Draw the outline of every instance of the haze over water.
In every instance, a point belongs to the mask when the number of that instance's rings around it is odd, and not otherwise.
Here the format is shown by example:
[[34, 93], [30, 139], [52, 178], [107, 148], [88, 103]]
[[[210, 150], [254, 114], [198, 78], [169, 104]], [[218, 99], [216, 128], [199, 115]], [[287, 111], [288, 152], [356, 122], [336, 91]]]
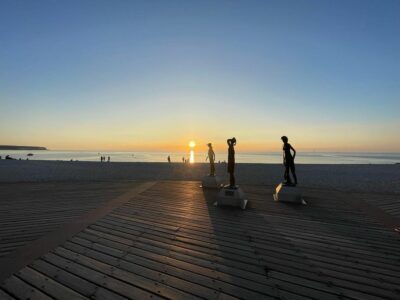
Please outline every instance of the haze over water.
[[[191, 151], [193, 151], [193, 163], [204, 163], [207, 153], [191, 150], [187, 152], [175, 152], [171, 153], [165, 152], [104, 152], [78, 151], [0, 151], [0, 156], [4, 157], [8, 154], [17, 159], [26, 159], [29, 152], [35, 155], [28, 158], [31, 160], [55, 160], [70, 161], [71, 159], [81, 161], [100, 161], [100, 156], [110, 156], [112, 162], [167, 162], [167, 156], [170, 155], [172, 162], [182, 163], [182, 156], [190, 160]], [[296, 157], [296, 163], [305, 164], [389, 164], [400, 163], [400, 153], [346, 153], [324, 152], [300, 152]], [[282, 153], [278, 152], [269, 152], [267, 153], [236, 153], [236, 161], [239, 163], [282, 163]], [[216, 162], [227, 160], [227, 153], [220, 153], [216, 152]]]

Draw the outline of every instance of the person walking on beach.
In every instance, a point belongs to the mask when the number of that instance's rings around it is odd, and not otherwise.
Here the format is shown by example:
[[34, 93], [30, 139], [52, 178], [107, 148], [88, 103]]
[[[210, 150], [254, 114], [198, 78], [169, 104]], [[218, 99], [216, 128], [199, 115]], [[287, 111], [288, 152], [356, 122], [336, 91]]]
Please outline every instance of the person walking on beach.
[[[294, 185], [297, 185], [297, 176], [296, 176], [294, 160], [296, 155], [296, 151], [288, 142], [288, 137], [282, 135], [281, 139], [284, 143], [283, 148], [283, 161], [285, 168], [284, 178], [286, 184], [291, 185], [293, 184], [291, 179], [290, 177], [289, 170], [291, 171], [294, 181]], [[291, 150], [293, 151], [293, 155], [292, 156]]]
[[230, 188], [236, 188], [235, 181], [234, 171], [235, 167], [235, 152], [234, 147], [236, 144], [236, 140], [234, 136], [232, 139], [228, 139], [227, 141], [228, 147], [228, 161], [227, 172], [229, 173], [230, 177]]
[[110, 162], [110, 156], [108, 156], [108, 161], [106, 162]]
[[171, 164], [171, 160], [169, 154], [167, 158], [169, 164], [170, 162]]
[[210, 175], [208, 176], [215, 176], [215, 164], [214, 166], [215, 158], [215, 154], [213, 150], [212, 145], [213, 144], [209, 143], [207, 145], [209, 148], [208, 152], [208, 156], [206, 158], [206, 162], [208, 158], [209, 159], [210, 165]]

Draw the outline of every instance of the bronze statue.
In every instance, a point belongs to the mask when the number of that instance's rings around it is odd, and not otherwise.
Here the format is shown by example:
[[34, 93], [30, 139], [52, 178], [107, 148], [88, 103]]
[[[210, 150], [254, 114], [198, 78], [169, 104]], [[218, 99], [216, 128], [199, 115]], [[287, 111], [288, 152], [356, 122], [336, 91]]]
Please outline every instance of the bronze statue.
[[206, 145], [209, 147], [208, 152], [208, 156], [206, 158], [206, 162], [208, 158], [209, 159], [210, 165], [210, 172], [209, 176], [215, 176], [215, 164], [214, 166], [215, 158], [215, 154], [213, 150], [211, 142]]
[[[289, 185], [297, 185], [297, 177], [295, 171], [295, 167], [294, 160], [296, 155], [296, 151], [288, 142], [288, 137], [282, 135], [281, 139], [284, 143], [283, 148], [283, 161], [285, 168], [284, 178], [285, 180], [285, 184]], [[291, 172], [294, 180], [294, 184], [293, 184], [291, 178], [290, 179], [289, 169]], [[291, 149], [293, 152], [293, 157], [291, 151]]]
[[235, 167], [235, 152], [234, 147], [236, 144], [236, 140], [234, 136], [232, 139], [228, 139], [227, 142], [228, 146], [228, 162], [227, 171], [230, 175], [230, 188], [236, 188], [235, 181], [234, 171]]

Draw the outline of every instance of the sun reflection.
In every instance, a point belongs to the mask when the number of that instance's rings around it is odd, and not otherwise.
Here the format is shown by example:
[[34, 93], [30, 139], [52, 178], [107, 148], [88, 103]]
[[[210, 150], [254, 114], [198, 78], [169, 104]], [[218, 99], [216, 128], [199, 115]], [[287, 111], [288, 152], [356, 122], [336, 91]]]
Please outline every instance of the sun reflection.
[[195, 151], [191, 150], [190, 151], [189, 163], [194, 163], [195, 162], [194, 157], [194, 152]]
[[188, 145], [189, 145], [190, 149], [191, 147], [190, 152], [189, 163], [193, 163], [195, 162], [194, 157], [194, 150], [193, 150], [196, 145], [195, 141], [191, 140]]

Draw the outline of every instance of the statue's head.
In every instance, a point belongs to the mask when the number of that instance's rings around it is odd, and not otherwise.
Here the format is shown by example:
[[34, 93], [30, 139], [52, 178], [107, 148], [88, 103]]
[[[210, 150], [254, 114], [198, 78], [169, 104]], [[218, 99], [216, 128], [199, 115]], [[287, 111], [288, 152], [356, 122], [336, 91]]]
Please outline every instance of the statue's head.
[[282, 136], [281, 139], [284, 143], [287, 143], [288, 141], [288, 137], [286, 136]]
[[236, 144], [236, 138], [234, 137], [232, 138], [227, 140], [227, 144], [230, 146], [235, 146]]
[[206, 145], [210, 148], [212, 148], [212, 144], [210, 143], [209, 143]]

